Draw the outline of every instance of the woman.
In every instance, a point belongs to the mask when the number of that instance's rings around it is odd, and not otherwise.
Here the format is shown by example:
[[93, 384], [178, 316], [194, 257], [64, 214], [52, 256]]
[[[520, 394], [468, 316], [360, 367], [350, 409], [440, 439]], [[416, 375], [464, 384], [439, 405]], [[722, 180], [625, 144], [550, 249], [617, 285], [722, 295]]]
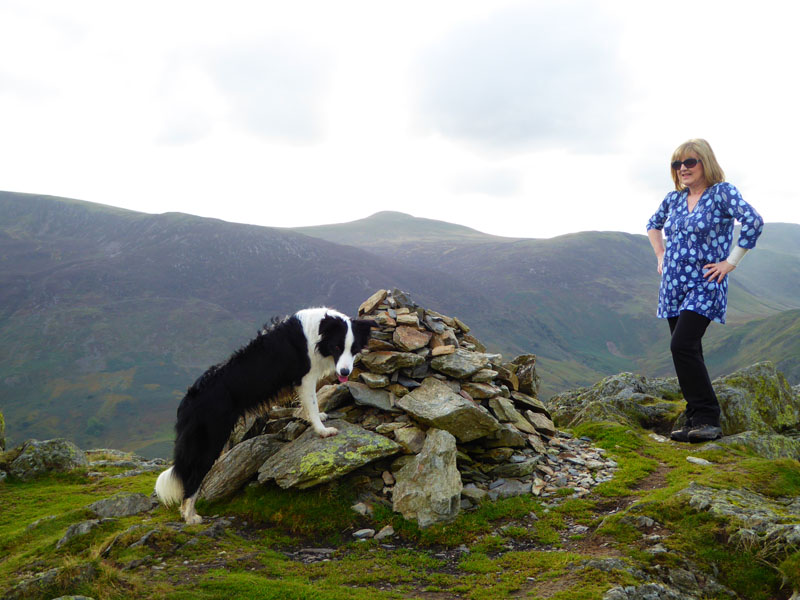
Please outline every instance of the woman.
[[[701, 340], [710, 322], [724, 323], [727, 302], [728, 274], [735, 269], [746, 252], [754, 246], [763, 229], [763, 220], [757, 212], [743, 200], [738, 190], [727, 182], [710, 146], [704, 139], [692, 139], [679, 146], [672, 155], [671, 172], [676, 191], [669, 192], [647, 224], [648, 236], [658, 261], [658, 271], [662, 276], [659, 293], [657, 316], [668, 320], [671, 333], [670, 347], [676, 372], [686, 403], [686, 425], [671, 433], [672, 440], [695, 443], [721, 438], [720, 408], [704, 362]], [[733, 246], [734, 220], [740, 221], [742, 226], [737, 245]]]

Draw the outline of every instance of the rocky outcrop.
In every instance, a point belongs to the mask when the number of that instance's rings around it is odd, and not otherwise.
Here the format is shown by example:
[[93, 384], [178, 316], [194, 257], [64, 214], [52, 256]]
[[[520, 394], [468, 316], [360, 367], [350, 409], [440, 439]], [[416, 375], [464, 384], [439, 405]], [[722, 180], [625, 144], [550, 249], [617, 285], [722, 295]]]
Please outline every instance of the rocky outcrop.
[[661, 432], [667, 432], [684, 409], [684, 404], [676, 378], [668, 379], [648, 379], [643, 376], [629, 373], [623, 373], [605, 378], [590, 388], [577, 388], [554, 396], [546, 403], [555, 421], [561, 426], [573, 427], [586, 422], [609, 421], [629, 424]]
[[621, 586], [615, 587], [607, 591], [603, 596], [603, 600], [697, 600], [697, 596], [688, 595], [682, 591], [660, 583], [648, 583], [637, 586]]
[[[758, 363], [712, 382], [721, 406], [721, 423], [725, 437], [717, 443], [745, 447], [765, 458], [800, 458], [800, 397], [771, 362]], [[593, 387], [573, 390], [555, 396], [546, 403], [556, 422], [565, 427], [572, 427], [585, 422], [608, 421], [629, 424], [664, 433], [683, 425], [685, 403], [681, 396], [676, 378], [660, 378], [648, 379], [640, 375], [623, 373], [604, 379]]]
[[779, 373], [771, 362], [762, 362], [717, 379], [713, 382], [722, 410], [722, 426], [726, 433], [733, 434], [749, 431], [784, 434], [797, 431], [800, 420], [800, 398], [789, 385], [782, 373]]
[[149, 511], [155, 508], [158, 504], [156, 500], [143, 494], [137, 493], [120, 493], [110, 498], [98, 501], [87, 507], [98, 516], [102, 518], [120, 518], [134, 515]]
[[67, 577], [77, 585], [95, 579], [98, 574], [97, 566], [92, 562], [74, 567], [54, 568], [31, 578], [24, 580], [3, 596], [4, 600], [13, 600], [27, 598], [41, 598], [43, 591], [51, 588], [58, 580]]
[[796, 434], [792, 436], [773, 433], [760, 433], [753, 431], [744, 431], [744, 432], [724, 437], [716, 442], [721, 445], [742, 447], [750, 450], [759, 456], [767, 459], [790, 458], [800, 459], [800, 435]]
[[56, 543], [56, 550], [60, 549], [71, 541], [72, 539], [86, 535], [101, 525], [105, 521], [109, 521], [112, 519], [105, 520], [95, 519], [74, 524], [70, 526], [60, 540]]
[[86, 454], [73, 443], [64, 439], [54, 439], [45, 441], [29, 440], [14, 451], [15, 457], [9, 461], [8, 470], [11, 475], [23, 481], [28, 481], [49, 472], [65, 472], [80, 468], [88, 467], [89, 463]]
[[744, 489], [716, 489], [692, 483], [689, 487], [679, 492], [680, 496], [686, 498], [690, 507], [698, 511], [706, 512], [723, 519], [734, 525], [734, 530], [730, 537], [729, 542], [747, 549], [758, 548], [762, 557], [781, 558], [796, 551], [800, 546], [800, 498], [770, 498], [756, 492]]

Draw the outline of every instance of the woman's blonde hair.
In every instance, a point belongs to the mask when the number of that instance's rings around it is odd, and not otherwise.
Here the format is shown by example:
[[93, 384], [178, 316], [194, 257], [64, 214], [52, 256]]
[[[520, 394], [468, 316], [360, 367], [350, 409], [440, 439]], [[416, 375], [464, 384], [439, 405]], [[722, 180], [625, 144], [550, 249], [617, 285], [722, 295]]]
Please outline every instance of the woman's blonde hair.
[[[680, 160], [684, 160], [690, 152], [695, 153], [702, 163], [707, 187], [725, 181], [725, 175], [716, 158], [712, 149], [707, 141], [703, 139], [690, 139], [679, 146], [673, 153], [670, 163]], [[679, 173], [670, 167], [671, 175], [675, 185], [676, 190], [681, 191], [686, 187], [680, 181]]]

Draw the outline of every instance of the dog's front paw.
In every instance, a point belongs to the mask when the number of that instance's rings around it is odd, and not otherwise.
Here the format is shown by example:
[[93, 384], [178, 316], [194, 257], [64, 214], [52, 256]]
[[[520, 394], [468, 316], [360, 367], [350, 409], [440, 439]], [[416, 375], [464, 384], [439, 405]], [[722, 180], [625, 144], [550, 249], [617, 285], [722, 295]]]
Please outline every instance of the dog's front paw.
[[328, 416], [326, 413], [322, 412], [320, 412], [319, 415], [320, 420], [324, 422], [325, 421], [327, 420]]
[[188, 516], [184, 519], [188, 525], [194, 525], [201, 524], [203, 521], [203, 517], [198, 514], [193, 514], [195, 515]]
[[331, 427], [324, 427], [319, 430], [315, 430], [321, 438], [329, 437], [334, 436], [338, 434], [338, 429]]

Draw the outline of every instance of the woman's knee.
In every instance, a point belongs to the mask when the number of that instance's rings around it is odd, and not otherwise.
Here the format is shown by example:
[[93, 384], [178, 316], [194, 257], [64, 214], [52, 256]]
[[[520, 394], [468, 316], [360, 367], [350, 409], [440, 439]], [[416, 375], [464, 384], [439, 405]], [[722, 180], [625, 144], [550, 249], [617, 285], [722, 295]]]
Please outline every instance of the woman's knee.
[[700, 346], [699, 341], [678, 336], [672, 336], [670, 344], [670, 350], [673, 356], [679, 355], [682, 356], [699, 354], [700, 350]]

